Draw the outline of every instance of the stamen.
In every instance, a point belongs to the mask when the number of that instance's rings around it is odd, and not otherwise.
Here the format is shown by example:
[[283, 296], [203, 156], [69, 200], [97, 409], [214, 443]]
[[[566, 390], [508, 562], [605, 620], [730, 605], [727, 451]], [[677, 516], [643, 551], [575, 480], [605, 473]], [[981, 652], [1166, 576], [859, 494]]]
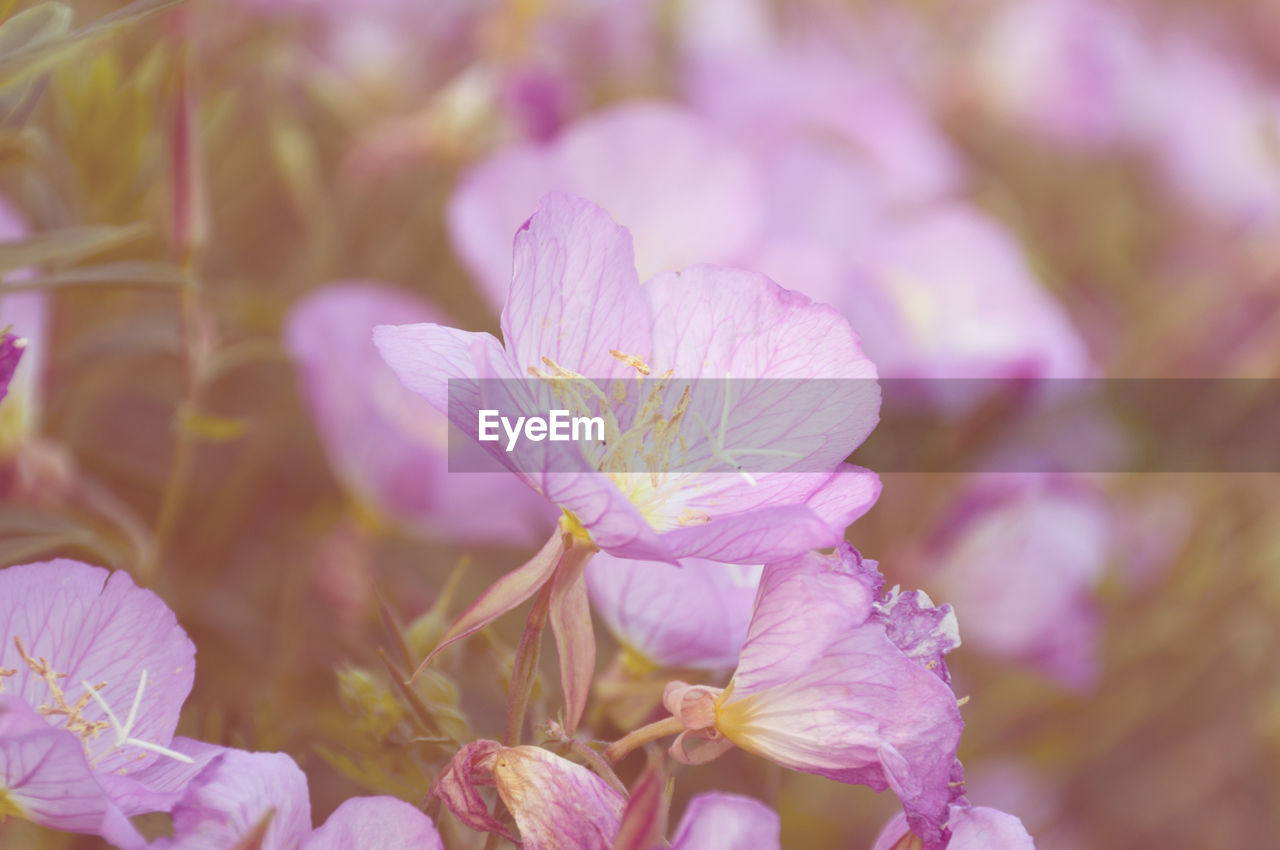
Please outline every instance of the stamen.
[[126, 722], [122, 725], [106, 701], [98, 692], [102, 685], [95, 688], [86, 681], [80, 682], [86, 691], [87, 696], [92, 698], [107, 716], [116, 734], [116, 741], [111, 747], [92, 760], [91, 765], [95, 765], [110, 753], [123, 747], [133, 747], [149, 751], [188, 764], [193, 764], [195, 759], [160, 745], [132, 737], [131, 734], [136, 721], [142, 697], [147, 681], [147, 672], [144, 668], [140, 675], [138, 687]]
[[652, 370], [642, 359], [637, 356], [624, 353], [620, 351], [611, 349], [610, 354], [616, 359], [633, 368], [643, 376], [647, 376], [651, 374]]
[[17, 669], [4, 668], [0, 667], [0, 693], [3, 693], [4, 689], [4, 683], [2, 679], [16, 675], [18, 671]]

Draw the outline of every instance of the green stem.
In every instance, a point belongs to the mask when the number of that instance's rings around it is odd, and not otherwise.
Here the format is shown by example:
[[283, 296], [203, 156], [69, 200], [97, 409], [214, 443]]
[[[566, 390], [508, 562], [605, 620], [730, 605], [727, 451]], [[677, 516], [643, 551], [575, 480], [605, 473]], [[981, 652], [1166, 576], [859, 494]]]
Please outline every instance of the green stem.
[[519, 744], [522, 735], [533, 679], [538, 665], [542, 635], [547, 622], [550, 601], [554, 580], [548, 580], [536, 595], [516, 651], [513, 666], [503, 741], [505, 746], [515, 746]]

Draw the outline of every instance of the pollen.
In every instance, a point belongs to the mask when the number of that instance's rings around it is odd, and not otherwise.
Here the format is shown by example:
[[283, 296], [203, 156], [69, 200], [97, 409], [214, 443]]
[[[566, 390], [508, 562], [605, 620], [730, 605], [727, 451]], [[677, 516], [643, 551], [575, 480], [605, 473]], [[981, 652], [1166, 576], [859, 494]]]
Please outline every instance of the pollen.
[[0, 667], [0, 693], [4, 693], [4, 679], [15, 675], [19, 670]]
[[[51, 702], [42, 702], [36, 709], [43, 716], [64, 718], [64, 728], [78, 736], [87, 748], [87, 743], [98, 737], [100, 733], [112, 725], [106, 721], [88, 721], [82, 715], [91, 698], [90, 692], [83, 695], [73, 704], [69, 703], [59, 681], [67, 678], [67, 674], [54, 671], [45, 657], [36, 658], [29, 654], [20, 637], [14, 636], [14, 643], [21, 658], [31, 671], [44, 680], [48, 689]], [[97, 688], [104, 688], [107, 683], [100, 683]]]
[[610, 353], [614, 358], [636, 370], [641, 376], [647, 376], [652, 373], [652, 369], [642, 358], [616, 350], [611, 349]]

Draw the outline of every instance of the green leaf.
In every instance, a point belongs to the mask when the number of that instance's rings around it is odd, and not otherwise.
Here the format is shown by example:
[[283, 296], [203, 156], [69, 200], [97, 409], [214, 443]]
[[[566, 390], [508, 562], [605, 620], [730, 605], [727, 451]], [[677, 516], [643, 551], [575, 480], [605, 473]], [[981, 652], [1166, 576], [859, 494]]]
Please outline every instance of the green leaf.
[[107, 226], [77, 226], [48, 231], [17, 240], [0, 243], [0, 272], [49, 263], [71, 263], [83, 257], [110, 249], [138, 238], [147, 232], [147, 226], [141, 223], [123, 227]]

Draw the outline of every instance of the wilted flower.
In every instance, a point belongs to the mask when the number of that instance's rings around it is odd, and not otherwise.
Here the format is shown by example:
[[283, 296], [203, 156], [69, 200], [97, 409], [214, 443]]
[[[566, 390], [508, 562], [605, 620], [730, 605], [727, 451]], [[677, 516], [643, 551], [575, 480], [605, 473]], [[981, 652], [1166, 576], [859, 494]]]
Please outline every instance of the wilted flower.
[[[496, 443], [484, 443], [496, 459], [566, 512], [561, 529], [532, 561], [500, 580], [454, 625], [441, 645], [464, 637], [551, 585], [550, 618], [560, 649], [569, 729], [580, 716], [595, 659], [582, 567], [597, 547], [620, 557], [666, 560], [697, 557], [735, 563], [757, 563], [836, 543], [843, 528], [870, 507], [879, 492], [875, 475], [841, 463], [872, 429], [879, 413], [874, 367], [862, 356], [855, 334], [837, 314], [756, 274], [706, 266], [658, 276], [641, 287], [634, 268], [629, 234], [600, 209], [581, 199], [549, 194], [516, 237], [514, 275], [502, 322], [505, 346], [490, 336], [429, 324], [377, 328], [374, 337], [384, 357], [409, 388], [423, 395], [467, 433], [476, 434], [479, 410], [494, 393], [527, 393], [531, 373], [540, 383], [580, 390], [610, 418], [616, 391], [642, 375], [659, 375], [650, 400], [629, 408], [632, 420], [614, 421], [617, 432], [568, 459], [575, 467], [559, 468], [540, 453], [519, 465]], [[784, 417], [758, 417], [724, 387], [718, 428], [693, 429], [676, 399], [661, 396], [671, 382], [696, 378], [790, 379], [793, 388], [812, 378], [845, 378], [822, 383], [822, 392], [788, 396]], [[794, 439], [805, 445], [779, 471], [741, 476], [737, 458], [777, 453]], [[725, 466], [722, 473], [681, 466], [677, 457], [697, 457]], [[497, 391], [484, 378], [505, 380]], [[538, 403], [524, 398], [524, 410]]]
[[[928, 848], [941, 847], [947, 805], [958, 795], [951, 783], [962, 724], [942, 656], [960, 643], [950, 607], [935, 608], [921, 592], [881, 594], [884, 578], [845, 543], [834, 556], [810, 554], [765, 567], [748, 635], [736, 673], [726, 689], [670, 683], [665, 702], [673, 717], [644, 728], [611, 745], [607, 755], [615, 759], [639, 743], [679, 731], [671, 753], [686, 763], [703, 763], [736, 746], [789, 768], [879, 790], [892, 787], [904, 805], [914, 829], [928, 840]], [[702, 740], [700, 747], [689, 749], [689, 740]]]
[[[529, 850], [554, 850], [569, 846], [583, 850], [608, 850], [619, 827], [626, 801], [622, 793], [590, 770], [536, 746], [504, 747], [496, 741], [475, 741], [461, 749], [436, 781], [433, 791], [463, 823], [478, 831], [495, 832]], [[516, 837], [491, 814], [478, 789], [482, 786], [493, 786], [515, 821], [520, 835]]]
[[1112, 532], [1109, 508], [1101, 494], [1077, 479], [1041, 474], [1000, 474], [979, 479], [964, 492], [928, 550], [929, 583], [938, 587], [966, 616], [966, 638], [972, 649], [1031, 666], [1070, 688], [1085, 689], [1095, 683], [1100, 672], [1098, 653], [1103, 619], [1093, 592], [1108, 562]]
[[350, 848], [421, 848], [425, 850], [444, 850], [431, 819], [409, 804], [391, 797], [351, 798], [339, 806], [319, 829], [312, 831], [307, 779], [292, 759], [281, 753], [254, 753], [232, 749], [214, 748], [216, 755], [173, 808], [173, 836], [152, 843], [151, 850], [217, 850], [243, 846], [266, 850], [346, 850]]
[[[541, 748], [529, 746], [505, 747], [493, 741], [476, 741], [460, 750], [432, 790], [463, 823], [479, 831], [496, 833], [529, 850], [558, 850], [569, 847], [579, 850], [611, 850], [627, 807], [627, 796], [595, 773]], [[671, 841], [671, 850], [768, 850], [779, 847], [779, 820], [776, 812], [752, 798], [711, 792], [691, 799]], [[491, 814], [478, 788], [494, 786], [503, 804], [515, 819], [518, 835], [513, 834]]]
[[[447, 418], [418, 394], [408, 391], [379, 355], [371, 337], [375, 325], [442, 321], [442, 316], [425, 302], [375, 282], [341, 282], [313, 292], [294, 306], [284, 329], [286, 345], [298, 365], [305, 397], [334, 470], [366, 509], [431, 534], [463, 542], [530, 543], [544, 536], [555, 520], [553, 508], [509, 476], [448, 471]], [[494, 524], [491, 512], [500, 505], [504, 521]]]
[[0, 572], [0, 814], [20, 816], [57, 829], [98, 834], [124, 848], [140, 847], [144, 842], [126, 818], [147, 812], [168, 811], [208, 757], [208, 747], [173, 735], [181, 708], [193, 684], [195, 648], [164, 603], [152, 592], [136, 587], [129, 576], [66, 559], [11, 567]]
[[[955, 804], [950, 807], [947, 825], [951, 832], [951, 839], [946, 845], [947, 850], [1034, 850], [1035, 845], [1019, 818], [993, 808]], [[871, 850], [923, 850], [927, 845], [920, 837], [909, 831], [906, 814], [898, 814], [881, 832]]]

